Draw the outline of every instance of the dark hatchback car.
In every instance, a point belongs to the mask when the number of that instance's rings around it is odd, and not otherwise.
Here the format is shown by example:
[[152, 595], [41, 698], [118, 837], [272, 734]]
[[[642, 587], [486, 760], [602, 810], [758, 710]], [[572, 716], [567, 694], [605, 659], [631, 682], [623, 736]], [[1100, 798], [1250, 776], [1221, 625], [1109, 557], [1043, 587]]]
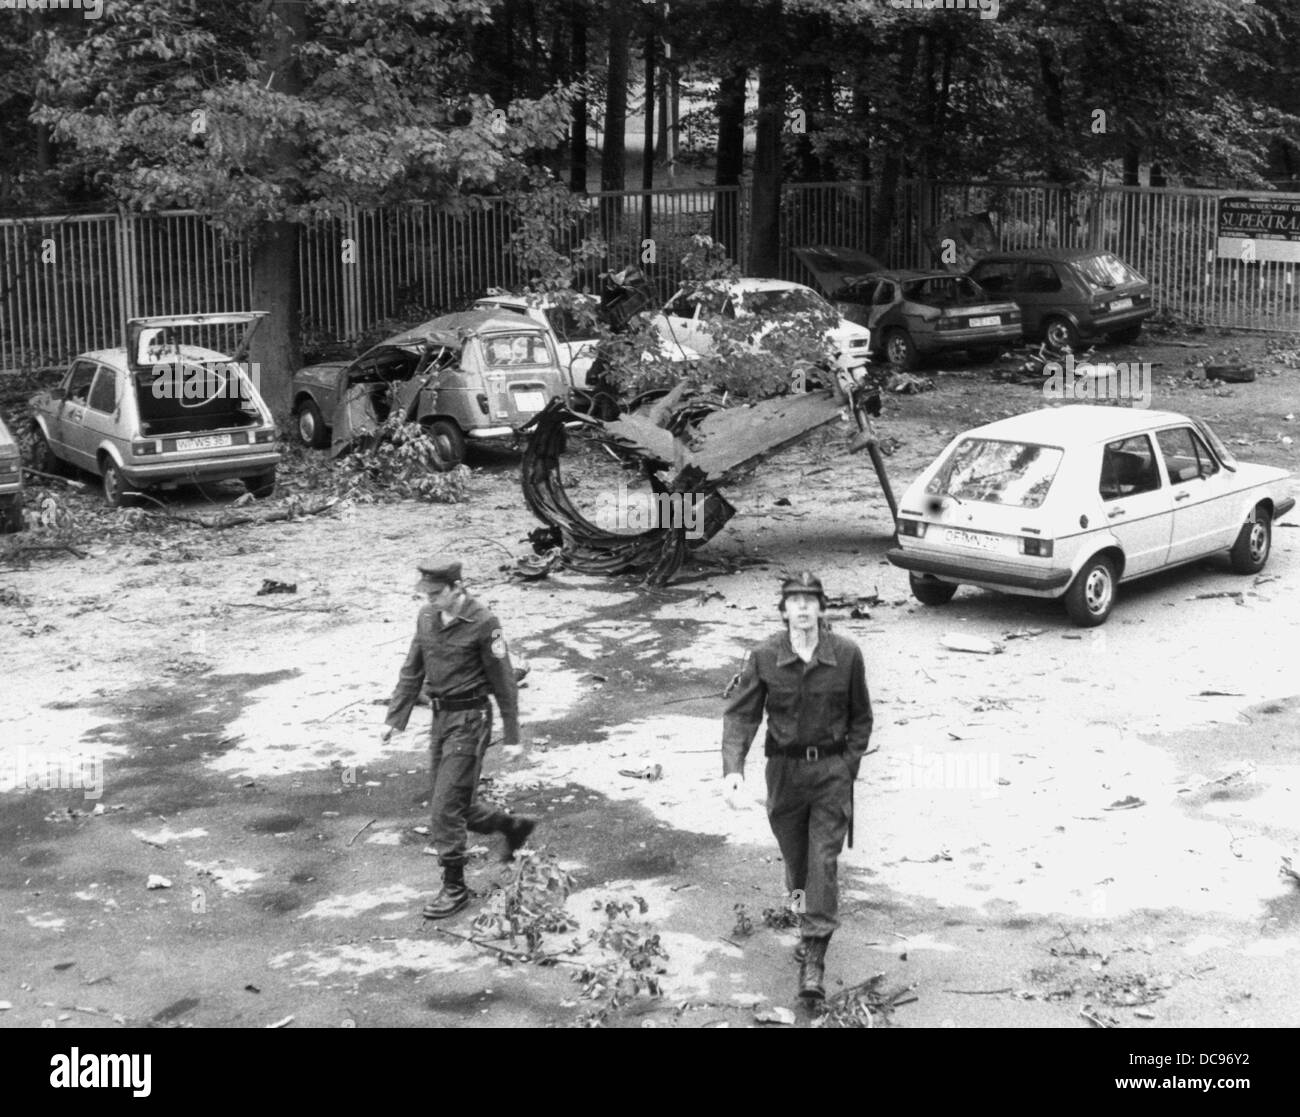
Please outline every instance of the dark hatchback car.
[[895, 367], [904, 370], [914, 367], [921, 358], [962, 349], [980, 357], [995, 355], [1021, 339], [1021, 313], [1017, 305], [1004, 296], [991, 295], [968, 277], [943, 271], [892, 271], [883, 268], [871, 257], [852, 249], [817, 247], [794, 250], [844, 318], [870, 329], [872, 349]]
[[1153, 312], [1151, 284], [1114, 254], [1094, 249], [1041, 248], [990, 254], [976, 263], [967, 273], [986, 290], [998, 296], [1012, 298], [1022, 310], [1025, 337], [1045, 339], [1053, 348], [1076, 347], [1081, 340], [1103, 337], [1126, 344], [1137, 340], [1143, 323]]

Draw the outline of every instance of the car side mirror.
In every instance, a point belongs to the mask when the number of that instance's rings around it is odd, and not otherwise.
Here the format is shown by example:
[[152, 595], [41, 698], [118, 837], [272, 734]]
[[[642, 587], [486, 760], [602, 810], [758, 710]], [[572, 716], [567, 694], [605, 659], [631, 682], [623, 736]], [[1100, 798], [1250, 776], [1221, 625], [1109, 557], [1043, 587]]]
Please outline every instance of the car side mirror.
[[59, 401], [66, 399], [67, 394], [65, 389], [62, 387], [56, 387], [49, 390], [49, 395], [52, 400]]

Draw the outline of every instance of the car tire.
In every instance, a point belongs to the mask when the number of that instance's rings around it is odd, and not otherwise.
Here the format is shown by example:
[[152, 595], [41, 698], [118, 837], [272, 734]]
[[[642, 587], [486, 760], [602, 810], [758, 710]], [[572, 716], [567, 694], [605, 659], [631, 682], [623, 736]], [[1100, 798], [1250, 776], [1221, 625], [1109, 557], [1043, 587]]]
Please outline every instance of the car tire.
[[43, 431], [38, 426], [33, 429], [31, 454], [32, 468], [39, 472], [55, 476], [61, 476], [64, 471], [63, 462], [54, 453]]
[[890, 330], [885, 337], [884, 348], [885, 357], [890, 366], [900, 371], [909, 371], [914, 368], [917, 362], [917, 351], [915, 345], [907, 331], [897, 327]]
[[100, 462], [102, 487], [106, 504], [110, 507], [117, 508], [122, 507], [126, 497], [134, 493], [134, 489], [126, 480], [120, 468], [115, 461], [108, 457], [103, 457]]
[[1072, 350], [1078, 347], [1080, 336], [1077, 327], [1067, 318], [1057, 315], [1045, 319], [1043, 325], [1044, 337], [1050, 347], [1059, 350], [1068, 348]]
[[1132, 344], [1137, 342], [1140, 336], [1142, 329], [1142, 322], [1133, 325], [1109, 335], [1109, 340], [1114, 343], [1125, 344]]
[[1230, 553], [1231, 570], [1239, 574], [1255, 574], [1261, 571], [1267, 563], [1271, 550], [1271, 515], [1265, 507], [1257, 506], [1242, 526]]
[[464, 462], [466, 451], [466, 440], [464, 434], [455, 422], [445, 419], [435, 419], [425, 425], [425, 432], [437, 449], [437, 459], [433, 467], [439, 472], [449, 472]]
[[20, 532], [24, 527], [23, 503], [21, 494], [10, 494], [0, 498], [0, 534], [8, 534]]
[[267, 499], [274, 495], [277, 482], [277, 471], [273, 468], [268, 472], [243, 478], [243, 482], [248, 492], [258, 499]]
[[319, 449], [328, 447], [330, 443], [329, 433], [320, 409], [313, 400], [303, 400], [295, 415], [295, 426], [300, 441], [312, 448]]
[[910, 588], [913, 595], [921, 604], [928, 606], [941, 606], [950, 602], [958, 587], [954, 584], [946, 582], [930, 577], [921, 576], [911, 573], [909, 577]]
[[1093, 627], [1103, 624], [1109, 616], [1115, 601], [1117, 586], [1117, 575], [1114, 561], [1105, 555], [1096, 555], [1085, 562], [1065, 593], [1064, 602], [1068, 615], [1075, 625], [1081, 627]]

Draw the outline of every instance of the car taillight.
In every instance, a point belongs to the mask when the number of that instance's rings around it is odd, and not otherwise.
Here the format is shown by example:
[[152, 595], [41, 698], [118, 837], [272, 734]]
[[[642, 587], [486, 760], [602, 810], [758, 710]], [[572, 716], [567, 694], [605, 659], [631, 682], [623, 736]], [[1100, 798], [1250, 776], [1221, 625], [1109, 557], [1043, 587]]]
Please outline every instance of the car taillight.
[[1019, 322], [1022, 316], [1018, 308], [1008, 312], [1004, 312], [1006, 320], [1010, 323]]
[[489, 415], [489, 403], [487, 395], [484, 393], [479, 393], [476, 398], [481, 411], [485, 416]]
[[941, 330], [951, 330], [961, 328], [964, 323], [963, 319], [956, 317], [943, 317], [938, 320], [936, 329]]
[[1021, 551], [1024, 555], [1048, 558], [1053, 556], [1053, 541], [1035, 538], [1021, 537]]
[[1103, 302], [1101, 303], [1092, 305], [1090, 308], [1091, 313], [1095, 315], [1106, 313], [1109, 308], [1109, 302]]
[[270, 443], [275, 440], [276, 434], [274, 429], [270, 428], [256, 431], [253, 438], [253, 442], [258, 443]]
[[16, 457], [10, 458], [0, 459], [0, 477], [8, 478], [11, 475], [17, 475], [20, 471], [20, 460]]
[[145, 440], [132, 442], [132, 452], [133, 456], [145, 456], [160, 453], [159, 444], [156, 440]]
[[920, 537], [924, 535], [924, 526], [920, 521], [916, 520], [900, 518], [898, 521], [898, 530], [900, 535], [904, 535], [916, 537]]

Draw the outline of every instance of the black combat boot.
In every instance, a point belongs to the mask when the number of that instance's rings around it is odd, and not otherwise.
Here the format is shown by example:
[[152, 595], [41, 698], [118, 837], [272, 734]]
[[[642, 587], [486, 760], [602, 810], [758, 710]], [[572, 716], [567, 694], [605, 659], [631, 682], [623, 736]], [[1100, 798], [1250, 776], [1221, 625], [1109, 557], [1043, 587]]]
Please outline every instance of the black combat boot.
[[422, 913], [426, 919], [442, 919], [452, 916], [466, 907], [470, 899], [470, 892], [464, 881], [464, 860], [450, 860], [443, 863], [443, 887], [436, 897], [425, 906]]
[[807, 951], [800, 966], [799, 983], [799, 995], [808, 1000], [821, 1000], [825, 998], [824, 980], [825, 957], [829, 940], [829, 936], [814, 938], [806, 938], [802, 941]]
[[524, 817], [509, 817], [501, 830], [506, 840], [506, 849], [502, 859], [505, 863], [511, 861], [516, 851], [526, 843], [537, 824], [535, 819]]

